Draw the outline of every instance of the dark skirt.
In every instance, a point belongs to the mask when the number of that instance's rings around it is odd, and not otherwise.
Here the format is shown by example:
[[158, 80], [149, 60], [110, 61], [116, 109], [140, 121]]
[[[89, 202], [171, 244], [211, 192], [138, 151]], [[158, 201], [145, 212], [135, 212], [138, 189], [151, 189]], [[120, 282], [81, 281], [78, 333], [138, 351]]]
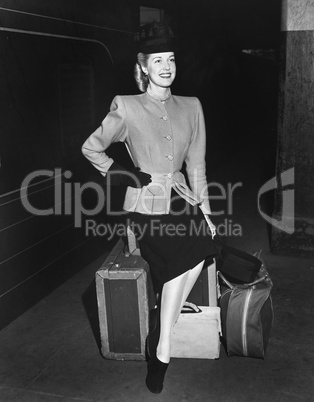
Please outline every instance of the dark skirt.
[[132, 212], [127, 214], [127, 221], [135, 235], [138, 241], [142, 257], [148, 262], [155, 292], [160, 294], [163, 284], [191, 269], [204, 260], [210, 260], [218, 254], [216, 246], [211, 237], [210, 230], [201, 210], [198, 206], [192, 206], [183, 199], [173, 192], [171, 200], [170, 210], [170, 214], [154, 215], [149, 215]]

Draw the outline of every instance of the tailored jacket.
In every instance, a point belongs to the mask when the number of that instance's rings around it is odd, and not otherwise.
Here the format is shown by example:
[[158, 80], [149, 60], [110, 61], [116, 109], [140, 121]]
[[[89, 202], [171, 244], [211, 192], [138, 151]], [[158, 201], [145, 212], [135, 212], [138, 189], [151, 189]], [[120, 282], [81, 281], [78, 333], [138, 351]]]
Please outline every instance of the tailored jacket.
[[[202, 106], [197, 98], [171, 95], [169, 99], [162, 102], [156, 99], [146, 92], [139, 95], [116, 96], [113, 100], [109, 112], [100, 125], [89, 137], [82, 146], [82, 151], [86, 158], [105, 176], [114, 160], [105, 153], [107, 149], [112, 143], [121, 141], [125, 143], [135, 166], [152, 176], [152, 182], [141, 188], [128, 187], [126, 192], [123, 210], [148, 214], [168, 214], [170, 209], [170, 198], [172, 188], [192, 205], [199, 204], [205, 214], [211, 214], [208, 197], [205, 160], [206, 144], [206, 133]], [[186, 165], [186, 169], [189, 185], [186, 182], [185, 177], [181, 171], [184, 161]]]

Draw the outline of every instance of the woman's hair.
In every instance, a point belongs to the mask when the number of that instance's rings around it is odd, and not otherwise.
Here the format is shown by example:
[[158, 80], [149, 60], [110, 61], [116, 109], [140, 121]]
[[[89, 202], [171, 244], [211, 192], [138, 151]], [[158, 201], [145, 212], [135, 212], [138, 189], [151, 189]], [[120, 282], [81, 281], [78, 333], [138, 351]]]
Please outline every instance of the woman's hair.
[[146, 92], [148, 86], [149, 80], [148, 76], [143, 73], [142, 67], [147, 67], [147, 62], [149, 55], [150, 54], [138, 53], [137, 58], [137, 63], [135, 64], [134, 71], [134, 76], [136, 83], [137, 86], [141, 92]]

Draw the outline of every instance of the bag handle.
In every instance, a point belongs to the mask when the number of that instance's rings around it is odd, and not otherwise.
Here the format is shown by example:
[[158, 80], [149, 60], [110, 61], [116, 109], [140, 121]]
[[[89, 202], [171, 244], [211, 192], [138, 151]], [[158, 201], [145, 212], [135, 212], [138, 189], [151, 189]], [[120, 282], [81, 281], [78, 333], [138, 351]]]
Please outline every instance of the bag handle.
[[250, 283], [237, 285], [236, 286], [232, 284], [226, 279], [220, 271], [218, 271], [218, 274], [219, 276], [223, 281], [230, 289], [239, 288], [247, 288], [255, 285], [261, 282], [266, 280], [268, 277], [268, 275], [267, 274], [256, 280]]
[[231, 284], [232, 283], [228, 281], [219, 270], [217, 273], [218, 275], [223, 281], [230, 289], [234, 289], [235, 287], [235, 286]]
[[196, 304], [186, 301], [183, 306], [182, 311], [181, 309], [181, 314], [198, 313], [202, 312], [202, 311]]

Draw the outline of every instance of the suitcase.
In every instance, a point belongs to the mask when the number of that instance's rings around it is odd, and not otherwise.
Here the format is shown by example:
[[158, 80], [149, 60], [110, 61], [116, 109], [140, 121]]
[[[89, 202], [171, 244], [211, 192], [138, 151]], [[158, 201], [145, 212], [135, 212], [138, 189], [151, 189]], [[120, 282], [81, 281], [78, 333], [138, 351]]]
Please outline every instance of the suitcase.
[[124, 242], [120, 239], [114, 247], [100, 268], [96, 273], [96, 288], [100, 329], [101, 345], [101, 352], [103, 356], [108, 359], [123, 360], [145, 360], [145, 343], [148, 332], [148, 319], [149, 311], [155, 304], [154, 295], [148, 272], [149, 268], [146, 262], [141, 256], [125, 253], [124, 247]]
[[211, 359], [218, 359], [220, 354], [220, 341], [221, 329], [220, 308], [218, 307], [200, 306], [201, 312], [197, 313], [181, 313], [178, 320], [173, 329], [171, 341], [171, 357], [180, 358]]
[[[177, 322], [173, 328], [171, 342], [171, 357], [178, 358], [213, 359], [219, 359], [220, 353], [221, 319], [220, 308], [217, 306], [218, 286], [215, 260], [203, 269], [187, 300]], [[201, 309], [201, 313], [185, 312], [186, 306], [196, 304]]]
[[219, 271], [219, 276], [224, 287], [219, 303], [221, 310], [222, 334], [223, 341], [228, 355], [245, 356], [265, 359], [267, 345], [274, 316], [271, 295], [271, 291], [273, 284], [263, 264], [256, 280], [249, 284], [231, 284]]

